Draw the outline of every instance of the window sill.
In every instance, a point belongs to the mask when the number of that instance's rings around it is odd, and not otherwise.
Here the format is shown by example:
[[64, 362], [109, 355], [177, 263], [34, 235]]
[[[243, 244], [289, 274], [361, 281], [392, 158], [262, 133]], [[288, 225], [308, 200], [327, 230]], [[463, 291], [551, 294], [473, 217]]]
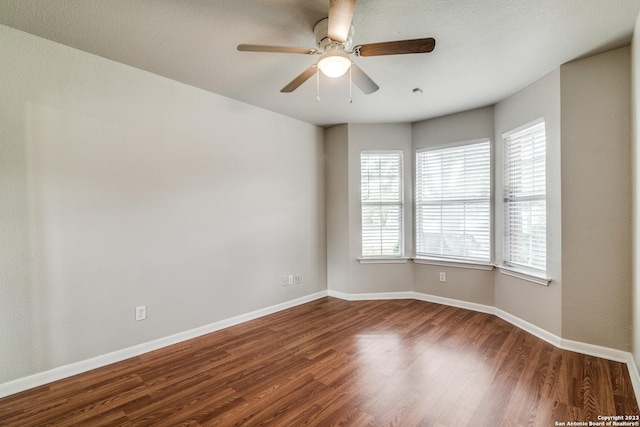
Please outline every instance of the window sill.
[[470, 269], [483, 270], [489, 271], [494, 269], [495, 266], [493, 264], [485, 263], [479, 263], [464, 261], [457, 261], [440, 259], [428, 258], [412, 258], [413, 262], [417, 264], [431, 265], [449, 267]]
[[499, 266], [498, 268], [501, 273], [509, 276], [514, 277], [534, 283], [544, 286], [548, 286], [552, 279], [547, 278], [533, 273], [515, 269], [511, 267], [503, 266]]
[[417, 264], [469, 269], [490, 271], [497, 267], [501, 274], [517, 278], [544, 286], [549, 286], [552, 279], [530, 272], [519, 270], [512, 267], [504, 266], [496, 266], [492, 264], [484, 263], [477, 263], [461, 261], [456, 261], [439, 259], [423, 258], [395, 257], [378, 257], [376, 258], [358, 258], [359, 264], [405, 264], [410, 260]]
[[406, 263], [411, 259], [407, 257], [373, 257], [371, 258], [358, 258], [358, 262], [361, 264], [399, 264]]

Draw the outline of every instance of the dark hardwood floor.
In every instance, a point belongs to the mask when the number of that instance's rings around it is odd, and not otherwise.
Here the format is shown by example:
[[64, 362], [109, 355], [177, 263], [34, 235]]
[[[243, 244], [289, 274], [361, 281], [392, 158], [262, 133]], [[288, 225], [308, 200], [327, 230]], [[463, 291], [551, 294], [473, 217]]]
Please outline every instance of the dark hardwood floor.
[[636, 416], [639, 412], [625, 364], [558, 349], [494, 316], [421, 301], [405, 300], [349, 302], [326, 297], [316, 301], [86, 373], [0, 399], [0, 424], [14, 426], [100, 426], [266, 426], [555, 426], [568, 421], [597, 422], [599, 416]]

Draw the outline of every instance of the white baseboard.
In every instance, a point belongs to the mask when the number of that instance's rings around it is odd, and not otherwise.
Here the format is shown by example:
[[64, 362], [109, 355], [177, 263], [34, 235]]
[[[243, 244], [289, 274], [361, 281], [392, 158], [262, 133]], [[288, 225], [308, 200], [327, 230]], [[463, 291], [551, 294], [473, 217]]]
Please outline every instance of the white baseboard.
[[637, 366], [634, 359], [633, 354], [629, 353], [630, 356], [627, 362], [628, 371], [630, 376], [637, 401], [640, 401], [639, 397], [640, 395], [640, 374]]
[[473, 311], [485, 313], [490, 314], [495, 314], [494, 311], [495, 311], [494, 307], [481, 304], [464, 301], [455, 299], [443, 297], [417, 292], [411, 292], [414, 294], [413, 298], [417, 300], [425, 301], [460, 308], [467, 309]]
[[400, 292], [367, 293], [357, 293], [353, 294], [336, 291], [332, 290], [328, 290], [328, 296], [338, 298], [343, 300], [352, 301], [379, 300], [409, 299], [415, 299], [414, 292], [410, 291]]
[[98, 368], [216, 331], [290, 308], [328, 296], [350, 301], [408, 299], [412, 299], [446, 305], [494, 315], [535, 336], [559, 348], [584, 354], [607, 359], [627, 364], [636, 398], [640, 403], [640, 376], [633, 356], [630, 352], [564, 339], [539, 327], [492, 306], [411, 291], [397, 292], [351, 294], [332, 290], [327, 290], [230, 318], [197, 328], [99, 356], [0, 384], [0, 398], [94, 369]]
[[330, 296], [350, 301], [394, 299], [413, 299], [446, 305], [494, 315], [531, 334], [559, 348], [583, 354], [606, 359], [627, 364], [630, 377], [637, 401], [640, 402], [640, 375], [632, 353], [616, 349], [564, 339], [546, 330], [495, 307], [471, 302], [415, 292], [396, 292], [352, 294], [329, 290], [328, 294]]
[[517, 327], [557, 347], [562, 348], [562, 339], [558, 336], [546, 330], [524, 320], [500, 309], [494, 307], [493, 309], [496, 316]]
[[290, 308], [328, 296], [328, 291], [321, 291], [316, 293], [237, 316], [179, 333], [137, 345], [67, 365], [55, 368], [42, 372], [0, 384], [0, 398], [65, 378], [95, 369], [133, 357], [213, 332]]

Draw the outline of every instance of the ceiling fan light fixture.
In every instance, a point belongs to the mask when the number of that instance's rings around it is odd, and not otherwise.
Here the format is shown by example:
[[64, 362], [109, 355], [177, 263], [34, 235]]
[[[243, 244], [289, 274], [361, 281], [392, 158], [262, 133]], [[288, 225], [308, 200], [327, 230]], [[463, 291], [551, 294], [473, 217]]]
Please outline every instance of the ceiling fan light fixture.
[[[353, 17], [357, 0], [329, 0], [329, 6], [328, 17], [317, 22], [313, 29], [317, 47], [312, 49], [307, 48], [265, 45], [241, 44], [237, 46], [237, 51], [250, 52], [269, 52], [314, 55], [321, 55], [318, 61], [306, 69], [280, 90], [284, 93], [291, 93], [315, 74], [316, 85], [319, 89], [320, 71], [329, 78], [339, 78], [349, 71], [349, 89], [353, 81], [367, 96], [380, 88], [355, 62], [351, 62], [348, 55], [365, 56], [376, 56], [427, 53], [434, 50], [436, 42], [434, 38], [426, 38], [390, 41], [363, 44], [353, 47]], [[414, 90], [416, 94], [422, 90]]]
[[351, 60], [344, 54], [337, 52], [328, 52], [320, 58], [317, 64], [318, 67], [327, 77], [336, 78], [340, 77], [345, 74], [351, 65]]

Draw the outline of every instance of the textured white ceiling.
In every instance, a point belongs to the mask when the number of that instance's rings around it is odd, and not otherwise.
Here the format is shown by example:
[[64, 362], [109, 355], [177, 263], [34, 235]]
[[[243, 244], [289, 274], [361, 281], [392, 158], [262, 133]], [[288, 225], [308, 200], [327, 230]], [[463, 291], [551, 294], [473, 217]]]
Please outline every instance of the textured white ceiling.
[[[280, 93], [281, 88], [316, 60], [317, 56], [238, 52], [235, 47], [241, 43], [315, 47], [313, 25], [327, 15], [329, 0], [1, 0], [0, 5], [0, 23], [88, 52], [251, 104], [322, 126], [350, 122], [411, 122], [492, 104], [508, 96], [566, 62], [583, 56], [628, 44], [640, 9], [640, 0], [359, 0], [353, 21], [355, 44], [427, 37], [434, 37], [437, 43], [434, 52], [427, 54], [353, 58], [381, 88], [368, 96], [353, 87], [353, 103], [349, 105], [349, 77], [332, 80], [321, 77], [321, 101], [316, 101], [315, 77], [291, 94]], [[422, 88], [422, 94], [413, 93], [414, 88]]]

